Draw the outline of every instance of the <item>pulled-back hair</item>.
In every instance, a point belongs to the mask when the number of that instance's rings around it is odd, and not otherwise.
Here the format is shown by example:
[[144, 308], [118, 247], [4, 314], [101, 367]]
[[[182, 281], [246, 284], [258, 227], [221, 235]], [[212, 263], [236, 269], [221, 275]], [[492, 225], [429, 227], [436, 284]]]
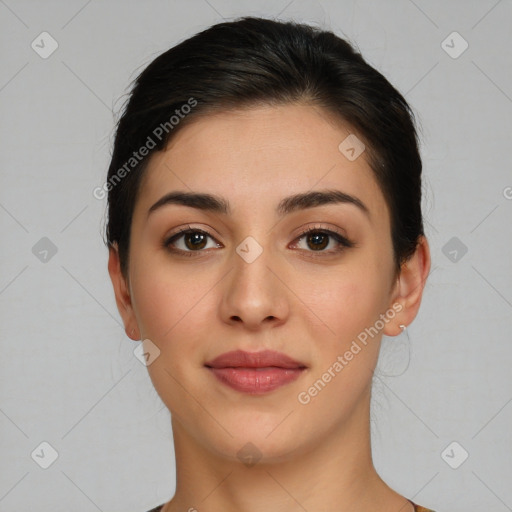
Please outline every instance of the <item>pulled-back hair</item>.
[[[402, 263], [414, 253], [419, 237], [424, 234], [421, 207], [421, 176], [422, 166], [413, 114], [404, 97], [345, 40], [328, 31], [302, 24], [251, 17], [245, 17], [234, 21], [216, 24], [171, 48], [153, 60], [137, 77], [118, 123], [106, 185], [108, 192], [108, 220], [106, 228], [106, 245], [117, 243], [123, 276], [127, 277], [131, 222], [141, 182], [150, 157], [155, 152], [165, 148], [172, 136], [189, 123], [212, 112], [262, 105], [307, 104], [322, 108], [332, 116], [348, 126], [366, 146], [365, 155], [389, 207], [395, 270], [398, 275]], [[145, 147], [144, 157], [133, 158], [133, 152]]]

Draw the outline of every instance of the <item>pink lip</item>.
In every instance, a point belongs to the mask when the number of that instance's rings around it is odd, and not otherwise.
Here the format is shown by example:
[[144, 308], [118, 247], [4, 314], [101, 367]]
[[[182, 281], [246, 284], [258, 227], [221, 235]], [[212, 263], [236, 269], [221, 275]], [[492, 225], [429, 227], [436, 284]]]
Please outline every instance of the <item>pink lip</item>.
[[253, 353], [239, 350], [225, 353], [204, 364], [220, 381], [234, 389], [243, 392], [253, 394], [262, 394], [278, 388], [297, 379], [306, 368], [304, 364], [300, 363], [281, 353], [267, 350]]

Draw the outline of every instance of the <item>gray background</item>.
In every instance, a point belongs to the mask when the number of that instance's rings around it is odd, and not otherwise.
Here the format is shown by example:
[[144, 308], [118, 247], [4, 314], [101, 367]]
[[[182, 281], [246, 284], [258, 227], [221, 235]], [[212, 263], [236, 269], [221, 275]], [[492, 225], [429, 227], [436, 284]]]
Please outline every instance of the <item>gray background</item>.
[[[86, 0], [36, 2], [0, 0], [1, 66], [0, 70], [1, 140], [0, 220], [2, 235], [0, 278], [1, 381], [0, 402], [0, 511], [144, 511], [171, 498], [174, 490], [174, 465], [170, 416], [152, 386], [145, 367], [132, 355], [137, 343], [125, 337], [107, 271], [107, 253], [101, 234], [105, 219], [105, 200], [96, 200], [91, 191], [105, 181], [114, 124], [132, 80], [157, 54], [220, 19], [250, 14], [317, 23], [357, 43], [364, 56], [403, 93], [420, 118], [424, 164], [424, 215], [434, 263], [418, 317], [405, 334], [384, 340], [374, 391], [372, 431], [375, 464], [384, 479], [397, 491], [440, 512], [512, 511], [512, 394], [510, 329], [512, 325], [512, 175], [510, 162], [512, 117], [512, 1], [411, 1], [216, 0], [123, 2]], [[52, 47], [45, 30], [59, 43], [56, 51], [45, 59], [31, 47], [33, 41], [46, 51]], [[51, 448], [40, 443], [47, 441], [59, 456], [46, 470], [40, 466], [52, 462]]]

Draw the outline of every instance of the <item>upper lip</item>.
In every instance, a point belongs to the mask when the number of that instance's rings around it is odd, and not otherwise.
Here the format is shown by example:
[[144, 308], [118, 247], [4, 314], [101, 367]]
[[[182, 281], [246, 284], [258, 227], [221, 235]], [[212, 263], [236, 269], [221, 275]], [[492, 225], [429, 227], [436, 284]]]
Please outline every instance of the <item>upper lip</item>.
[[241, 367], [250, 368], [277, 367], [289, 369], [290, 368], [307, 368], [304, 364], [296, 361], [285, 354], [274, 351], [268, 350], [257, 352], [248, 352], [241, 350], [236, 350], [224, 353], [212, 360], [205, 363], [205, 366], [213, 368]]

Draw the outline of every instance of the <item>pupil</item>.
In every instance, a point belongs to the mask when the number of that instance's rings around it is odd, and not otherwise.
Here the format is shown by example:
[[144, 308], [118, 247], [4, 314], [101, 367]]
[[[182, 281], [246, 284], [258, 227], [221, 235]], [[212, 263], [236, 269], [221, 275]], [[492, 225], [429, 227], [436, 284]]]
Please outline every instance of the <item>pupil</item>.
[[[186, 237], [186, 244], [189, 249], [192, 248], [202, 248], [201, 244], [204, 244], [205, 235], [201, 233], [189, 233]], [[190, 246], [188, 242], [192, 239], [193, 240], [191, 245]]]
[[[314, 240], [313, 243], [314, 244], [319, 243], [318, 240], [318, 238], [323, 238], [324, 242], [328, 241], [327, 240], [327, 236], [324, 234], [320, 233], [316, 233], [309, 236], [309, 240]], [[316, 250], [325, 248], [328, 245], [326, 244], [328, 243], [323, 243], [321, 247], [314, 247], [312, 248]]]

